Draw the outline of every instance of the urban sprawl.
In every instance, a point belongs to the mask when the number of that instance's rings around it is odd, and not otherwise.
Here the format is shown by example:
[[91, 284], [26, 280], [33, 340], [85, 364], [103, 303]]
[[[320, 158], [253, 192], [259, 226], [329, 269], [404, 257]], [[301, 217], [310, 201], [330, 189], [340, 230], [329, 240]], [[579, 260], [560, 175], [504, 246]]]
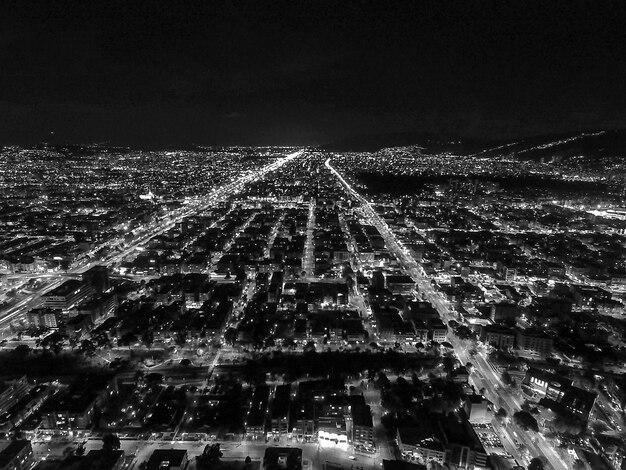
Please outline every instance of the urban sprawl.
[[556, 140], [486, 149], [458, 155], [448, 149], [413, 146], [361, 153], [289, 148], [199, 148], [177, 151], [143, 151], [95, 146], [22, 148], [6, 147], [0, 151], [0, 470], [167, 469], [262, 470], [620, 469], [626, 453], [626, 378], [626, 198], [623, 160], [600, 162], [580, 156], [561, 159], [529, 158], [537, 152], [568, 143]]

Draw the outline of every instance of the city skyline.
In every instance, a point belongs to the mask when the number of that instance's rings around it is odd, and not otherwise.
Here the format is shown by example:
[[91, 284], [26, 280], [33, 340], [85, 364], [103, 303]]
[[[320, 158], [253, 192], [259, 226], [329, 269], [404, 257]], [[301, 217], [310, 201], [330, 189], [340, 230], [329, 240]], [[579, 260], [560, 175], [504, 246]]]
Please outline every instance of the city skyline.
[[[112, 467], [178, 459], [191, 469], [253, 467], [315, 470], [355, 468], [458, 468], [490, 470], [520, 466], [530, 469], [618, 468], [626, 450], [613, 439], [623, 435], [625, 327], [626, 180], [623, 157], [613, 153], [616, 140], [610, 133], [598, 132], [565, 138], [536, 140], [454, 154], [449, 142], [387, 148], [372, 153], [274, 147], [149, 151], [94, 146], [6, 148], [0, 152], [3, 206], [0, 212], [0, 365], [2, 401], [0, 455], [9, 462], [21, 458], [31, 466], [46, 459], [56, 470], [106, 459]], [[288, 464], [274, 463], [275, 453], [290, 455]]]

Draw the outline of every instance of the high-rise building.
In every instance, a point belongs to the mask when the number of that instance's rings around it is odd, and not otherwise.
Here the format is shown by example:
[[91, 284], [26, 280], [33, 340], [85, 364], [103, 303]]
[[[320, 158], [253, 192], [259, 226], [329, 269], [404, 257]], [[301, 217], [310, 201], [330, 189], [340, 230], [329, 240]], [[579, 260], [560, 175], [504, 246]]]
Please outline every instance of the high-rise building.
[[66, 311], [75, 305], [79, 304], [93, 293], [93, 291], [91, 287], [73, 279], [65, 282], [61, 285], [45, 293], [42, 297], [44, 307], [52, 309], [59, 309]]
[[108, 274], [108, 270], [106, 266], [98, 265], [91, 268], [82, 274], [82, 279], [83, 283], [91, 287], [96, 294], [101, 294], [107, 291], [110, 287], [110, 283]]
[[385, 277], [382, 271], [377, 270], [373, 272], [371, 284], [373, 288], [378, 289], [384, 289], [386, 286]]

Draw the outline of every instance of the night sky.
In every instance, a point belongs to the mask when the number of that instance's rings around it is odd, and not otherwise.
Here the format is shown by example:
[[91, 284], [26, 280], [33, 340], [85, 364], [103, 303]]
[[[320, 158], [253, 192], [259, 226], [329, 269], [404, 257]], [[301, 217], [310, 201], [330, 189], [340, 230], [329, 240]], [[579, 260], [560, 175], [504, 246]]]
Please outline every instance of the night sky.
[[5, 0], [0, 11], [0, 143], [32, 144], [44, 141], [84, 143], [99, 142], [139, 146], [199, 144], [320, 144], [356, 134], [424, 131], [482, 138], [499, 138], [587, 129], [626, 127], [626, 1], [449, 1], [359, 2], [347, 0], [321, 1], [198, 1], [53, 1]]

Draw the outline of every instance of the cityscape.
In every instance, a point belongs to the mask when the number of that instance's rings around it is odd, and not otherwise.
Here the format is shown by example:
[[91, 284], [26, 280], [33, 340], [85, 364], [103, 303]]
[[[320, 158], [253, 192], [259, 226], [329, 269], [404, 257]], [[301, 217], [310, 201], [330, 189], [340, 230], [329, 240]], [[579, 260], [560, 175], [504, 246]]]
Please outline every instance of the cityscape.
[[439, 0], [435, 1], [291, 0], [7, 0], [0, 6], [0, 470], [626, 470], [626, 28], [626, 2], [619, 0]]
[[120, 147], [42, 145], [37, 148], [5, 147], [0, 154], [0, 173], [3, 179], [0, 250], [1, 352], [0, 425], [6, 444], [0, 452], [1, 468], [174, 468], [403, 469], [620, 468], [624, 457], [626, 252], [625, 163], [621, 155], [605, 155], [601, 168], [596, 157], [553, 158], [574, 148], [597, 147], [622, 134], [596, 132], [464, 152], [461, 143], [437, 141], [367, 152], [334, 151], [326, 148], [230, 147], [175, 151], [138, 151]]

